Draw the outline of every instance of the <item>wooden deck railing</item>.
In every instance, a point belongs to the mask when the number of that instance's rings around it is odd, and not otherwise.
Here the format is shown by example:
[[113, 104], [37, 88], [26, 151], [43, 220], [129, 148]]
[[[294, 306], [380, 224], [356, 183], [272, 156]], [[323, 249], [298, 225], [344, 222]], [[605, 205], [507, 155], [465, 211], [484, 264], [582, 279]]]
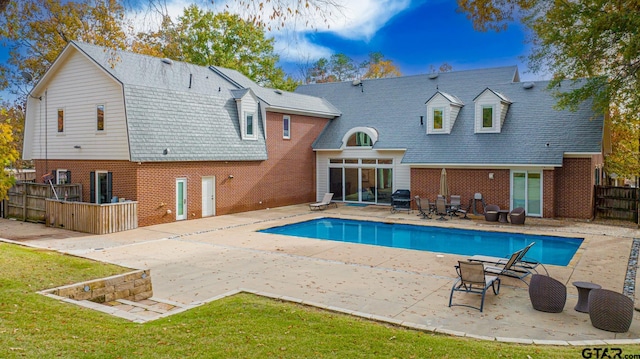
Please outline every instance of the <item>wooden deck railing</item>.
[[138, 227], [137, 213], [137, 201], [129, 201], [117, 203], [101, 204], [97, 204], [81, 202], [69, 202], [46, 199], [46, 226], [55, 227], [71, 230], [95, 234], [106, 234], [133, 229]]

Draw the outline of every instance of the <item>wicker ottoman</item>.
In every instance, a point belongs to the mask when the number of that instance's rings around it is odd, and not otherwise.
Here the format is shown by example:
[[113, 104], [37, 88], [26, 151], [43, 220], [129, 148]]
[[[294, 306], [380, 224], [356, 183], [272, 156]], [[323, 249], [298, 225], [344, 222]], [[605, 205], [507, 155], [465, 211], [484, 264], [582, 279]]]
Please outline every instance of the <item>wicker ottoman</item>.
[[567, 292], [566, 286], [557, 280], [548, 276], [539, 274], [534, 274], [531, 279], [529, 287], [529, 295], [533, 308], [539, 311], [554, 313], [559, 313], [563, 311], [566, 302]]
[[628, 331], [632, 322], [633, 317], [634, 305], [633, 301], [629, 298], [620, 293], [604, 289], [592, 289], [589, 295], [589, 315], [593, 326], [600, 329], [612, 332], [623, 333]]

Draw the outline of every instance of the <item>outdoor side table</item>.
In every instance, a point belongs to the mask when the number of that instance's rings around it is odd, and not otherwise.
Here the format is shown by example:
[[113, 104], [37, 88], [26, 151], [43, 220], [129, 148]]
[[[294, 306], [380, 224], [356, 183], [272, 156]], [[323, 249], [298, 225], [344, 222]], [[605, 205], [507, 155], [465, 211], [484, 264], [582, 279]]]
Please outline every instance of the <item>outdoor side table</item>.
[[589, 294], [592, 289], [601, 289], [601, 286], [597, 284], [589, 282], [576, 281], [576, 282], [571, 283], [576, 287], [578, 291], [578, 301], [574, 309], [574, 310], [585, 313], [589, 313]]
[[499, 217], [499, 222], [504, 223], [508, 223], [508, 215], [510, 211], [508, 210], [500, 210], [498, 211]]

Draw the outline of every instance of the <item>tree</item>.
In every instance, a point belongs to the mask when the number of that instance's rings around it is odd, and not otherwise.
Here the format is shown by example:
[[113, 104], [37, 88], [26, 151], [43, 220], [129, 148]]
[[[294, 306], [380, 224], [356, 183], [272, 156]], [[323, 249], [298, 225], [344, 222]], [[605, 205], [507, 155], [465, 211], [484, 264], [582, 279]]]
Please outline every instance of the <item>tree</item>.
[[393, 64], [391, 60], [385, 60], [384, 55], [380, 52], [373, 52], [369, 54], [369, 60], [363, 63], [361, 67], [367, 70], [366, 71], [362, 78], [369, 79], [392, 77], [402, 76], [400, 70]]
[[611, 130], [612, 152], [606, 157], [605, 166], [606, 173], [616, 173], [619, 177], [626, 178], [638, 177], [638, 168], [640, 168], [640, 121], [637, 116], [630, 116], [616, 107], [611, 108]]
[[320, 58], [312, 67], [309, 71], [311, 82], [315, 83], [336, 82], [346, 81], [355, 79], [359, 77], [359, 73], [360, 67], [348, 56], [342, 53], [338, 53], [331, 56], [329, 60], [325, 58]]
[[[328, 27], [330, 18], [336, 14], [341, 13], [343, 7], [340, 0], [299, 0], [295, 1], [287, 0], [234, 0], [225, 5], [225, 9], [232, 9], [236, 12], [243, 18], [257, 26], [271, 30], [272, 28], [281, 29], [287, 26], [297, 26], [299, 21], [304, 21], [304, 26], [314, 28], [316, 24], [310, 20], [317, 18]], [[159, 13], [163, 19], [168, 16], [168, 10], [166, 0], [146, 0], [148, 11]], [[196, 0], [195, 3], [208, 4], [215, 4], [215, 0]]]
[[[631, 127], [638, 122], [640, 111], [640, 33], [640, 2], [633, 0], [611, 1], [607, 0], [545, 1], [541, 0], [458, 0], [459, 6], [473, 22], [475, 28], [482, 31], [506, 29], [510, 21], [518, 19], [531, 31], [530, 41], [532, 48], [528, 60], [530, 68], [535, 72], [549, 72], [553, 74], [549, 89], [558, 88], [562, 81], [586, 78], [585, 84], [570, 91], [556, 91], [559, 108], [574, 109], [586, 100], [592, 100], [594, 109], [601, 113], [607, 113], [610, 106], [618, 108], [617, 115], [626, 114], [619, 118], [620, 124], [627, 123]], [[635, 169], [635, 176], [640, 175], [640, 166]]]
[[[12, 187], [15, 182], [15, 178], [8, 173], [5, 168], [10, 166], [15, 161], [18, 159], [19, 154], [14, 147], [14, 143], [12, 126], [7, 123], [0, 123], [0, 200], [6, 199], [8, 189]], [[4, 114], [5, 109], [0, 109], [0, 115]]]
[[[25, 0], [23, 1], [11, 1], [7, 7], [4, 16], [0, 18], [0, 39], [11, 48], [9, 59], [6, 64], [0, 64], [0, 90], [9, 89], [10, 92], [24, 97], [28, 91], [26, 87], [41, 77], [57, 57], [61, 50], [73, 39], [117, 49], [126, 49], [125, 22], [125, 14], [124, 9], [117, 0], [83, 0], [62, 2], [58, 0]], [[26, 83], [24, 74], [28, 74]]]
[[194, 4], [184, 9], [183, 15], [178, 18], [175, 24], [171, 23], [166, 19], [163, 27], [155, 33], [143, 34], [138, 34], [138, 40], [132, 47], [138, 51], [157, 56], [162, 54], [162, 56], [203, 66], [219, 66], [237, 70], [261, 85], [289, 90], [294, 90], [298, 83], [289, 78], [285, 78], [285, 72], [276, 65], [280, 57], [274, 52], [273, 38], [266, 38], [264, 30], [251, 22], [243, 20], [238, 16], [227, 12], [217, 13], [201, 9]]

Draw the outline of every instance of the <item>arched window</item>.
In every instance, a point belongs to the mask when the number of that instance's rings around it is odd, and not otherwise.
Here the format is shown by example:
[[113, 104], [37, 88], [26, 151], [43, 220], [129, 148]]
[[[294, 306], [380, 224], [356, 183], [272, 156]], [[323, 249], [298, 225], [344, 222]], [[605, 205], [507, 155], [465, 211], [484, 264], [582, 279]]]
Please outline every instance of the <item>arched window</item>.
[[356, 132], [350, 136], [347, 142], [347, 146], [351, 147], [354, 146], [372, 146], [372, 142], [370, 136], [367, 134], [363, 132]]
[[378, 135], [377, 131], [373, 128], [369, 127], [355, 127], [350, 130], [346, 132], [343, 138], [343, 147], [372, 147], [376, 143], [378, 139]]

